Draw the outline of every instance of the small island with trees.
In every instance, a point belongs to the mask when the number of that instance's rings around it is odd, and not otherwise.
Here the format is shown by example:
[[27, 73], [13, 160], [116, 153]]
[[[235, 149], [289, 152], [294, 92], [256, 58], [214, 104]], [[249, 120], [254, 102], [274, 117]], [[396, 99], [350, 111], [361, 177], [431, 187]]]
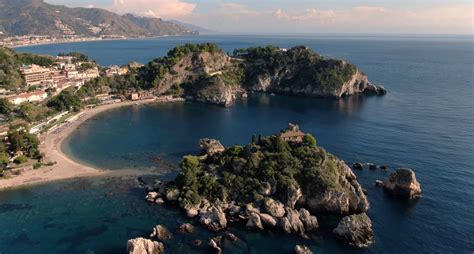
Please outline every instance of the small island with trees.
[[[200, 141], [201, 154], [184, 156], [180, 164], [180, 171], [174, 180], [166, 181], [159, 179], [139, 179], [147, 191], [146, 200], [153, 204], [178, 206], [192, 222], [196, 222], [219, 235], [210, 239], [207, 246], [217, 253], [221, 253], [222, 243], [235, 242], [239, 239], [227, 230], [230, 225], [241, 226], [253, 231], [272, 231], [301, 237], [309, 241], [317, 235], [326, 235], [329, 226], [332, 235], [346, 245], [358, 248], [369, 248], [376, 240], [368, 213], [370, 206], [366, 192], [361, 186], [352, 170], [347, 164], [318, 145], [315, 137], [300, 130], [298, 125], [290, 124], [287, 128], [276, 134], [268, 136], [253, 135], [249, 144], [232, 146], [225, 148], [218, 140], [205, 138]], [[399, 169], [383, 183], [386, 193], [406, 199], [420, 198], [421, 189], [413, 171], [409, 169]], [[164, 252], [164, 246], [162, 242], [171, 239], [171, 232], [162, 225], [157, 225], [150, 236], [152, 239], [139, 238], [131, 239], [127, 245], [128, 253]], [[194, 226], [188, 222], [180, 226], [178, 231], [182, 233], [191, 232]], [[312, 253], [305, 245], [296, 245], [295, 253]], [[197, 239], [193, 245], [201, 248], [202, 241]]]
[[[369, 208], [368, 200], [354, 173], [344, 162], [317, 145], [316, 139], [308, 133], [301, 137], [298, 125], [290, 125], [288, 129], [272, 136], [253, 136], [251, 143], [243, 146], [237, 145], [225, 149], [217, 140], [205, 140], [201, 142], [202, 154], [195, 156], [185, 156], [180, 164], [181, 171], [173, 181], [168, 182], [156, 181], [147, 185], [147, 201], [160, 204], [167, 202], [178, 204], [186, 213], [189, 218], [196, 218], [201, 225], [212, 231], [223, 231], [231, 224], [241, 224], [250, 230], [268, 230], [294, 234], [309, 240], [313, 233], [318, 231], [321, 222], [318, 218], [320, 214], [324, 215], [345, 216], [333, 233], [349, 245], [360, 247], [369, 247], [375, 239], [370, 219], [366, 214]], [[210, 245], [219, 250], [218, 239], [212, 239]], [[293, 139], [285, 139], [281, 137], [296, 137]]]

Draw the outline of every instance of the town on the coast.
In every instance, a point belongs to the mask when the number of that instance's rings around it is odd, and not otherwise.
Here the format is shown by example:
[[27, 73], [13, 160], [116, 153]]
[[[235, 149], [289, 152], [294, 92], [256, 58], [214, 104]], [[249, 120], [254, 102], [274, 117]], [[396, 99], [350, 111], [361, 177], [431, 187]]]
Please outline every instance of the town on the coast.
[[0, 137], [3, 141], [0, 145], [0, 178], [10, 178], [27, 171], [50, 165], [56, 162], [43, 160], [45, 155], [40, 151], [40, 147], [44, 140], [43, 134], [56, 129], [61, 130], [61, 126], [75, 121], [84, 113], [82, 109], [92, 108], [102, 105], [117, 104], [124, 101], [171, 101], [176, 100], [169, 96], [155, 96], [150, 93], [141, 92], [131, 89], [121, 94], [105, 91], [93, 95], [85, 93], [82, 87], [93, 79], [112, 78], [127, 75], [131, 68], [137, 68], [141, 66], [138, 62], [120, 66], [115, 65], [103, 67], [92, 61], [85, 55], [75, 52], [59, 55], [54, 57], [17, 53], [8, 48], [0, 47], [1, 64], [6, 68], [0, 74]]
[[112, 40], [123, 39], [127, 39], [127, 37], [123, 35], [92, 36], [72, 35], [53, 36], [47, 35], [28, 35], [6, 36], [2, 36], [4, 32], [0, 32], [0, 46], [13, 48], [18, 47], [38, 45], [60, 43], [80, 42], [91, 41]]

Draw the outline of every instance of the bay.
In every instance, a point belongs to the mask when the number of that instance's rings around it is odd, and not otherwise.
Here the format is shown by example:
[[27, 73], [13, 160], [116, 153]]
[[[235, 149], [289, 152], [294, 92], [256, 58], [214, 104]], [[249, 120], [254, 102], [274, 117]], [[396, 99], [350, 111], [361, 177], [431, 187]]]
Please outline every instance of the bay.
[[[261, 253], [288, 253], [296, 243], [305, 243], [318, 253], [364, 252], [375, 253], [471, 253], [474, 249], [473, 229], [474, 191], [474, 110], [473, 90], [474, 44], [471, 37], [295, 36], [212, 35], [195, 37], [179, 37], [143, 40], [109, 41], [48, 45], [20, 48], [21, 51], [52, 54], [59, 52], [82, 51], [102, 64], [122, 64], [132, 61], [144, 62], [164, 54], [178, 43], [211, 41], [217, 43], [225, 50], [260, 45], [275, 44], [281, 47], [308, 45], [325, 56], [345, 59], [356, 64], [376, 83], [383, 83], [390, 93], [383, 97], [353, 97], [338, 101], [322, 99], [256, 94], [230, 108], [191, 103], [157, 104], [120, 108], [105, 112], [90, 119], [67, 139], [62, 148], [73, 158], [87, 164], [112, 170], [131, 169], [160, 172], [161, 166], [157, 161], [157, 157], [175, 165], [183, 155], [196, 152], [198, 139], [205, 137], [219, 138], [225, 145], [249, 142], [252, 134], [273, 134], [292, 122], [298, 123], [304, 131], [313, 133], [321, 146], [348, 162], [360, 161], [386, 165], [393, 169], [401, 166], [415, 169], [423, 190], [423, 198], [414, 202], [402, 202], [388, 197], [374, 185], [374, 180], [387, 178], [388, 173], [376, 171], [356, 172], [361, 183], [368, 191], [371, 208], [369, 215], [373, 220], [376, 244], [365, 251], [354, 250], [338, 244], [326, 233], [309, 242], [291, 238], [285, 242], [280, 234], [250, 233], [234, 229], [246, 244], [234, 251]], [[145, 237], [156, 223], [164, 223], [173, 229], [183, 218], [177, 210], [150, 206], [143, 201], [143, 190], [136, 189], [134, 179], [90, 179], [66, 181], [8, 191], [0, 192], [0, 252], [11, 253], [82, 253], [89, 249], [98, 253], [114, 253], [125, 248], [126, 239], [140, 235]], [[179, 237], [174, 244], [188, 246], [192, 237]], [[175, 253], [191, 251], [183, 247], [174, 249]], [[205, 239], [209, 233], [201, 232], [195, 236]], [[107, 198], [107, 192], [119, 195]]]

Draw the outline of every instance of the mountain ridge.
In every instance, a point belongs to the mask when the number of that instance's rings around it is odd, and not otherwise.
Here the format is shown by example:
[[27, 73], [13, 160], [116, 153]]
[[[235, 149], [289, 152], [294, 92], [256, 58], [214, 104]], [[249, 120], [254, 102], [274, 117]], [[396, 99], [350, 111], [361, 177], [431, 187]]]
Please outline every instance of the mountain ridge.
[[109, 36], [113, 35], [131, 37], [147, 37], [171, 35], [196, 35], [199, 33], [184, 26], [157, 18], [140, 17], [129, 14], [121, 15], [99, 8], [90, 8], [76, 7], [72, 8], [61, 5], [54, 5], [46, 3], [42, 0], [0, 0], [0, 31], [13, 36], [22, 35], [71, 36]]

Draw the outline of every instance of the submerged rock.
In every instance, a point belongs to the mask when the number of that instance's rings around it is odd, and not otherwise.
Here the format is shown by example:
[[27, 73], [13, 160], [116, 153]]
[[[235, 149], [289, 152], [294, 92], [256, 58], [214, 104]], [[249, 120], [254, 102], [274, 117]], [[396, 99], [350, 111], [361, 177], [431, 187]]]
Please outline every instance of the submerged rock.
[[202, 241], [198, 239], [197, 239], [193, 241], [193, 246], [198, 247], [200, 247], [202, 245]]
[[225, 234], [225, 238], [231, 242], [236, 242], [240, 240], [239, 238], [232, 233], [230, 232], [226, 232]]
[[211, 206], [206, 212], [202, 213], [201, 212], [200, 223], [208, 229], [214, 231], [219, 231], [226, 228], [227, 226], [227, 220], [225, 214], [222, 209], [222, 208], [214, 206]]
[[180, 225], [178, 229], [179, 232], [184, 233], [192, 233], [194, 230], [194, 226], [192, 224], [188, 223], [183, 223], [185, 224]]
[[364, 213], [361, 214], [351, 215], [343, 218], [339, 223], [337, 227], [332, 231], [336, 236], [345, 243], [351, 246], [362, 248], [366, 248], [373, 244], [375, 238], [370, 218]]
[[164, 247], [163, 243], [142, 238], [134, 238], [136, 239], [132, 239], [128, 240], [127, 245], [127, 253], [130, 254], [159, 254], [164, 253]]
[[376, 186], [379, 187], [384, 187], [384, 182], [381, 180], [376, 180], [375, 183]]
[[393, 195], [398, 196], [409, 199], [413, 199], [421, 197], [421, 190], [420, 183], [417, 181], [416, 176], [414, 171], [410, 169], [398, 169], [395, 173], [391, 174], [384, 184], [384, 190]]
[[359, 170], [363, 170], [363, 164], [359, 162], [357, 162], [353, 164], [352, 167], [354, 169]]
[[296, 245], [294, 249], [295, 254], [313, 254], [313, 253], [307, 246], [303, 245]]
[[170, 240], [172, 237], [172, 235], [170, 231], [165, 227], [161, 225], [158, 225], [153, 228], [153, 231], [150, 237], [159, 239], [159, 240], [163, 241]]

